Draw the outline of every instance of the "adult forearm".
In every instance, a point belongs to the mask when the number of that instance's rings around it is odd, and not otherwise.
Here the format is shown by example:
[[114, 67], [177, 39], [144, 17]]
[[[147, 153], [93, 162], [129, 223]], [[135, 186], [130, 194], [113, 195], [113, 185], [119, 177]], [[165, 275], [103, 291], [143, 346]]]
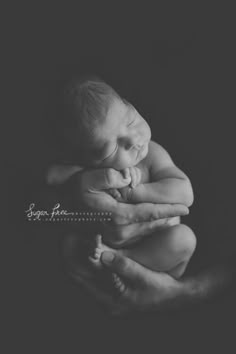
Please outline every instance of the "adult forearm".
[[81, 166], [75, 165], [55, 164], [51, 166], [47, 169], [46, 176], [46, 183], [50, 186], [54, 186], [61, 185], [67, 182], [72, 176], [78, 172], [81, 172], [85, 169]]
[[228, 290], [234, 285], [236, 280], [235, 261], [229, 261], [221, 264], [210, 267], [204, 270], [195, 276], [183, 278], [182, 280], [175, 283], [174, 290], [172, 293], [172, 297], [164, 303], [163, 309], [168, 308], [170, 309], [175, 308], [181, 308], [195, 305], [199, 304], [219, 298]]
[[187, 278], [184, 280], [186, 287], [187, 293], [191, 299], [191, 294], [197, 303], [199, 301], [204, 301], [218, 296], [222, 294], [233, 285], [236, 279], [235, 264], [232, 262], [226, 262], [221, 264], [213, 266], [196, 276], [195, 279]]
[[83, 199], [81, 195], [78, 191], [79, 180], [80, 176], [80, 172], [77, 173], [72, 175], [67, 181], [60, 185], [52, 185], [46, 186], [47, 193], [50, 199], [52, 198], [61, 204], [61, 206], [64, 206], [72, 210], [82, 209], [86, 209], [86, 205], [83, 201]]
[[193, 194], [191, 186], [188, 180], [172, 178], [167, 178], [169, 179], [164, 179], [156, 182], [141, 184], [136, 187], [130, 191], [130, 201], [134, 203], [140, 203], [145, 201], [151, 203], [156, 203], [160, 204], [163, 203], [176, 204], [176, 203], [185, 205], [189, 207], [193, 202]]

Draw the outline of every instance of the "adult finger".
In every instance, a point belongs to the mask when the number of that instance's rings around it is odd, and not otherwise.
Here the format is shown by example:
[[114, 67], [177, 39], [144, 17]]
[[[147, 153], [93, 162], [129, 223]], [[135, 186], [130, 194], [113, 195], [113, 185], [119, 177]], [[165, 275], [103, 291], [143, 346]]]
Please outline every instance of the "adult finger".
[[129, 176], [123, 176], [121, 172], [116, 170], [112, 168], [101, 168], [103, 169], [91, 170], [85, 172], [83, 176], [82, 174], [82, 179], [81, 183], [82, 187], [83, 190], [87, 190], [91, 192], [94, 192], [106, 189], [115, 188], [122, 188], [128, 185], [131, 181], [131, 177]]
[[137, 213], [140, 218], [139, 221], [150, 221], [165, 218], [176, 216], [183, 216], [188, 214], [189, 212], [188, 208], [185, 205], [181, 204], [158, 204], [142, 203], [136, 205], [137, 207]]
[[105, 293], [98, 288], [92, 280], [79, 274], [78, 272], [71, 272], [67, 274], [77, 283], [77, 284], [82, 285], [83, 288], [92, 295], [101, 303], [107, 306], [109, 306], [113, 305], [112, 298], [110, 295]]
[[142, 266], [129, 258], [125, 257], [113, 252], [109, 251], [104, 251], [101, 256], [101, 260], [103, 264], [113, 272], [117, 273], [118, 275], [122, 277], [122, 280], [132, 282], [134, 283], [140, 280], [143, 280], [146, 274], [146, 269]]
[[189, 212], [188, 208], [182, 204], [163, 204], [143, 203], [135, 204], [117, 203], [117, 204], [112, 220], [117, 224], [125, 224], [136, 223], [146, 221], [150, 221], [176, 216], [183, 216], [188, 214]]
[[125, 179], [130, 178], [131, 178], [130, 173], [130, 169], [128, 168], [126, 168], [120, 171], [123, 176]]
[[117, 297], [114, 297], [114, 291], [111, 290], [110, 283], [107, 279], [108, 283], [107, 285], [104, 280], [101, 282], [98, 276], [89, 266], [85, 264], [82, 258], [78, 253], [78, 246], [81, 250], [81, 243], [79, 243], [79, 237], [75, 233], [67, 234], [64, 239], [62, 252], [64, 260], [64, 264], [68, 275], [72, 278], [74, 282], [87, 292], [93, 298], [107, 311], [112, 314], [116, 315], [120, 315], [126, 313], [128, 309], [127, 309], [117, 301]]
[[166, 219], [161, 219], [157, 220], [151, 221], [146, 222], [136, 223], [125, 225], [121, 225], [103, 224], [103, 237], [105, 241], [109, 244], [114, 247], [118, 247], [130, 244], [137, 241], [141, 239], [145, 236], [149, 235], [159, 229], [164, 225], [166, 225]]
[[76, 284], [80, 286], [90, 295], [107, 311], [113, 315], [122, 315], [128, 312], [129, 308], [126, 307], [128, 306], [122, 305], [116, 298], [115, 299], [113, 294], [104, 291], [99, 288], [95, 283], [95, 282], [89, 279], [80, 276], [76, 273], [71, 272], [69, 275], [72, 277]]

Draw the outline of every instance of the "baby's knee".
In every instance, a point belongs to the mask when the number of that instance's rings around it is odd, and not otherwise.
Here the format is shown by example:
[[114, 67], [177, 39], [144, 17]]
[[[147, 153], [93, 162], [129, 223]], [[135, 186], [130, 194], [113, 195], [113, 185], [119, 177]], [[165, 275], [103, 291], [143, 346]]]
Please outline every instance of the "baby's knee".
[[178, 224], [180, 225], [173, 226], [172, 229], [172, 246], [175, 252], [177, 252], [182, 257], [187, 259], [191, 257], [196, 247], [196, 243], [197, 243], [196, 237], [192, 230], [187, 226], [183, 224]]

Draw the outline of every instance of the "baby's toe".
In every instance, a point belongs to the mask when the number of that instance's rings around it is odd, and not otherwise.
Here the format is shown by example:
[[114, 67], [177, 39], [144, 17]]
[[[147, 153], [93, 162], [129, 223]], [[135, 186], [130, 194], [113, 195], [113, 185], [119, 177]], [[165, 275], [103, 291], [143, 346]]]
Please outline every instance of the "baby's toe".
[[101, 247], [100, 246], [102, 243], [102, 236], [99, 234], [98, 233], [95, 237], [95, 240], [97, 247]]
[[123, 292], [125, 290], [125, 286], [123, 282], [119, 276], [117, 274], [113, 273], [112, 276], [113, 283], [115, 287], [119, 292]]
[[101, 254], [100, 252], [96, 251], [95, 251], [93, 256], [95, 259], [99, 259]]

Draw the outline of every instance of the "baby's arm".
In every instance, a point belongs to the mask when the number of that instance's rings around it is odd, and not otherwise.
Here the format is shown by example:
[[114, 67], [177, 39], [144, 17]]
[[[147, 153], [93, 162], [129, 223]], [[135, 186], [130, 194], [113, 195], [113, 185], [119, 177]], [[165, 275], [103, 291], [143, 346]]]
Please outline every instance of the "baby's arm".
[[187, 176], [177, 167], [175, 165], [167, 152], [159, 145], [152, 141], [149, 143], [149, 151], [147, 160], [151, 182], [137, 185], [136, 188], [130, 189], [129, 202], [137, 203], [144, 202], [156, 203], [160, 204], [164, 203], [177, 204], [175, 203], [186, 205], [188, 208], [193, 202], [193, 193], [191, 184]]

